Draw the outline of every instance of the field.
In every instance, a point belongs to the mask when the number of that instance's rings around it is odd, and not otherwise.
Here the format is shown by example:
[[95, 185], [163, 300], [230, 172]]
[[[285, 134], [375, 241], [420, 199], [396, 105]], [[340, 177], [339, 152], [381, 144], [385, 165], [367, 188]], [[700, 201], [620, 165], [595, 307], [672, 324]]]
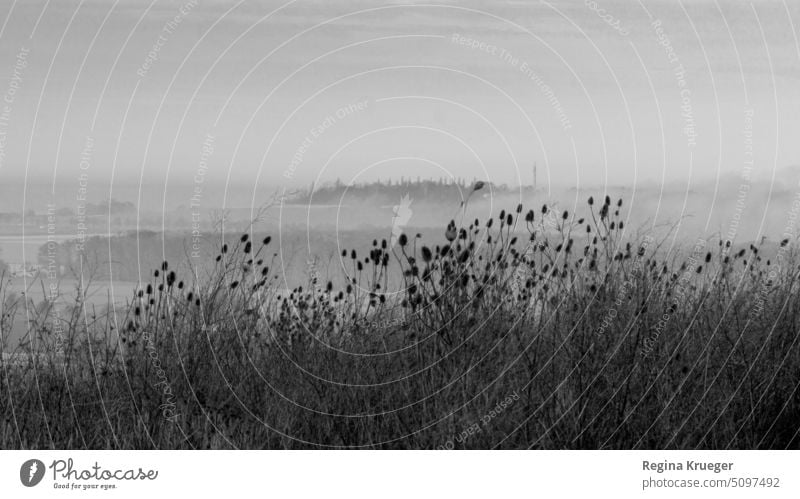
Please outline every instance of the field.
[[[274, 260], [279, 238], [245, 233], [227, 239], [205, 258], [203, 273], [188, 273], [185, 261], [166, 261], [155, 267], [127, 306], [88, 313], [79, 295], [74, 306], [57, 313], [47, 307], [29, 307], [26, 345], [20, 348], [5, 347], [0, 378], [0, 445], [4, 448], [180, 449], [236, 448], [655, 449], [800, 448], [800, 344], [800, 291], [796, 239], [786, 239], [768, 250], [756, 245], [737, 246], [719, 237], [692, 241], [677, 250], [666, 243], [669, 236], [628, 229], [619, 213], [624, 202], [607, 198], [587, 201], [580, 213], [560, 212], [554, 223], [547, 206], [511, 206], [486, 221], [459, 217], [445, 228], [403, 232], [393, 246], [389, 235], [338, 247], [324, 275], [312, 268], [301, 285], [289, 285]], [[18, 300], [3, 300], [3, 338], [26, 304]]]

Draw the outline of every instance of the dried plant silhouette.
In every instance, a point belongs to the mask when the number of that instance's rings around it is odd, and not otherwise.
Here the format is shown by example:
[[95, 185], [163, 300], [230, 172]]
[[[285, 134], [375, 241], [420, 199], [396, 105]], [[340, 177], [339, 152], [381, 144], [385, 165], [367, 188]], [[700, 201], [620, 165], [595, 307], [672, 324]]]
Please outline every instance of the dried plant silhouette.
[[82, 304], [81, 292], [68, 314], [14, 300], [3, 300], [2, 331], [23, 307], [29, 329], [23, 346], [3, 353], [0, 444], [5, 448], [559, 448], [798, 448], [800, 421], [798, 330], [800, 319], [800, 271], [791, 240], [782, 241], [774, 260], [763, 259], [758, 246], [740, 248], [718, 239], [688, 252], [670, 251], [648, 234], [629, 235], [620, 212], [624, 203], [606, 198], [599, 202], [589, 198], [584, 216], [562, 212], [554, 224], [547, 205], [532, 211], [519, 206], [485, 221], [464, 221], [464, 210], [437, 236], [401, 233], [374, 240], [368, 250], [343, 249], [338, 264], [341, 276], [328, 282], [314, 272], [303, 287], [284, 289], [275, 244], [269, 236], [250, 234], [222, 240], [209, 271], [181, 275], [166, 261], [136, 293], [124, 311], [97, 313]]

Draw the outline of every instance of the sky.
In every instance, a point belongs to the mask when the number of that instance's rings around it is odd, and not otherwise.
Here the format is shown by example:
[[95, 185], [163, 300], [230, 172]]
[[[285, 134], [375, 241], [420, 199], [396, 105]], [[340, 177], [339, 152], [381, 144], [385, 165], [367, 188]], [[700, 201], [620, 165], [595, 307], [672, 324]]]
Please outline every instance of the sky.
[[0, 184], [8, 195], [20, 179], [77, 192], [88, 185], [97, 194], [125, 185], [249, 186], [291, 188], [340, 179], [344, 183], [417, 177], [481, 179], [501, 183], [531, 185], [535, 163], [538, 185], [585, 185], [690, 182], [747, 175], [768, 179], [800, 161], [800, 43], [800, 4], [788, 0], [750, 2], [696, 0], [588, 1], [360, 1], [301, 0], [285, 2], [181, 1], [1, 1], [0, 8]]

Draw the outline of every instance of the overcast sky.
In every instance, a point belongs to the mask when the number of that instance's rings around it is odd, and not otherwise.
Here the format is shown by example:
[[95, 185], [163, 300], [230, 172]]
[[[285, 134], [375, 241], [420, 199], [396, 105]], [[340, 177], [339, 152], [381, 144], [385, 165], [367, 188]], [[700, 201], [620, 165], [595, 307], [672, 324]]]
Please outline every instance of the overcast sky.
[[[10, 180], [27, 171], [30, 179], [72, 184], [83, 171], [96, 183], [113, 175], [116, 181], [192, 183], [199, 169], [207, 181], [284, 186], [339, 179], [345, 182], [404, 176], [485, 178], [497, 182], [531, 184], [533, 162], [538, 163], [539, 181], [582, 185], [713, 178], [721, 174], [741, 175], [752, 158], [754, 174], [769, 177], [774, 170], [800, 163], [800, 49], [794, 29], [800, 28], [800, 5], [794, 1], [559, 1], [472, 1], [442, 2], [298, 0], [294, 2], [164, 1], [3, 1], [0, 5], [0, 94], [0, 174]], [[744, 132], [752, 127], [752, 144]]]

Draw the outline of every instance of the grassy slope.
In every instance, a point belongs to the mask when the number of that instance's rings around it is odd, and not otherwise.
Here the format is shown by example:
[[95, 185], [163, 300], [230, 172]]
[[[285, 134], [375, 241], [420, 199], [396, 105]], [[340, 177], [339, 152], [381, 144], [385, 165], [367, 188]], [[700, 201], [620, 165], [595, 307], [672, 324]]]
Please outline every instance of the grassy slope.
[[[263, 241], [233, 241], [198, 282], [173, 272], [165, 263], [122, 315], [92, 315], [78, 307], [60, 315], [44, 309], [31, 319], [29, 351], [0, 368], [0, 444], [4, 448], [287, 448], [310, 447], [443, 448], [797, 448], [800, 423], [798, 319], [798, 269], [791, 240], [776, 250], [768, 263], [754, 246], [741, 252], [712, 240], [677, 256], [659, 251], [659, 241], [647, 238], [629, 240], [620, 226], [616, 202], [594, 203], [581, 220], [567, 213], [547, 238], [540, 221], [542, 211], [513, 210], [487, 222], [443, 232], [437, 245], [424, 246], [415, 237], [391, 250], [378, 241], [368, 254], [345, 251], [340, 260], [352, 281], [311, 282], [290, 292], [284, 291]], [[14, 305], [6, 302], [3, 317], [11, 317]], [[401, 276], [389, 284], [387, 274]]]

